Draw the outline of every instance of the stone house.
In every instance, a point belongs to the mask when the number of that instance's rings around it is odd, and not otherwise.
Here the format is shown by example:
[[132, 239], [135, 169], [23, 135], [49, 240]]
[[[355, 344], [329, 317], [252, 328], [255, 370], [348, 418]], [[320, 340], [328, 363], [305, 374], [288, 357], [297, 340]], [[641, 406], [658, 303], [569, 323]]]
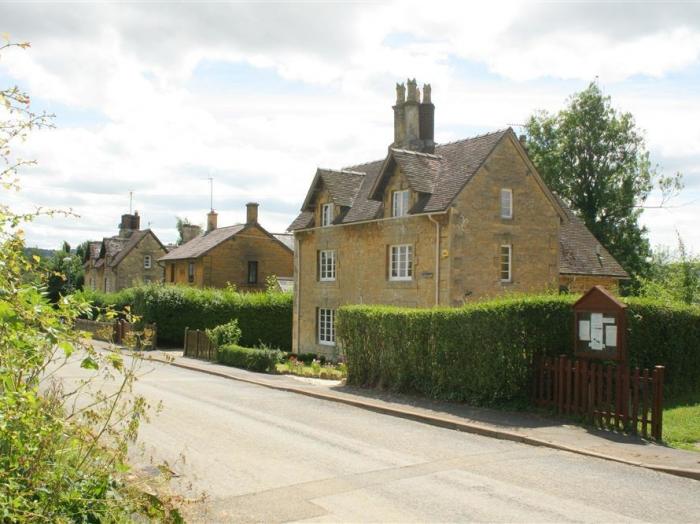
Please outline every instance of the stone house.
[[288, 234], [271, 234], [258, 223], [258, 203], [248, 203], [247, 208], [247, 223], [217, 228], [217, 214], [212, 210], [207, 216], [207, 231], [202, 232], [199, 226], [189, 225], [184, 226], [182, 244], [157, 261], [165, 267], [165, 282], [176, 284], [187, 284], [198, 287], [210, 287], [223, 288], [230, 284], [242, 291], [265, 291], [267, 278], [274, 275], [284, 281], [293, 278], [293, 237]]
[[415, 80], [397, 87], [397, 100], [394, 108], [394, 139], [384, 159], [340, 169], [317, 169], [299, 215], [289, 227], [295, 238], [294, 352], [335, 353], [335, 310], [343, 304], [384, 304], [415, 307], [458, 306], [465, 302], [512, 292], [532, 292], [564, 288], [577, 292], [599, 283], [615, 291], [619, 281], [629, 276], [566, 205], [546, 187], [515, 133], [510, 128], [442, 145], [434, 144], [434, 111], [429, 84], [424, 86], [422, 101]]
[[111, 237], [106, 237], [101, 241], [90, 241], [84, 262], [85, 274], [85, 286], [90, 289], [108, 292], [117, 291], [143, 283], [163, 282], [163, 269], [155, 262], [168, 251], [151, 229], [140, 230], [140, 214], [136, 213], [122, 215], [118, 235]]

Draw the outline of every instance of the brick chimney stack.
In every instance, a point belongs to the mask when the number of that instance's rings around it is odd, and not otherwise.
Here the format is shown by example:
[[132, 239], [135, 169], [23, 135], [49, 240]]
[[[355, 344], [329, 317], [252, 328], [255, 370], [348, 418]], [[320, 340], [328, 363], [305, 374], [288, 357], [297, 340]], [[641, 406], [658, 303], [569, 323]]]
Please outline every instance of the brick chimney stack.
[[119, 236], [123, 238], [129, 238], [134, 231], [138, 231], [140, 228], [140, 217], [137, 210], [132, 214], [125, 214], [121, 216], [121, 222], [119, 226]]
[[434, 106], [431, 100], [431, 87], [428, 83], [423, 86], [423, 99], [421, 103], [420, 92], [416, 80], [407, 79], [406, 86], [397, 83], [396, 89], [397, 99], [394, 108], [394, 141], [392, 147], [430, 153], [434, 152]]
[[198, 236], [201, 232], [201, 227], [197, 225], [191, 224], [182, 224], [182, 244], [186, 243]]
[[259, 203], [246, 203], [247, 217], [246, 224], [256, 224], [258, 221], [258, 211]]
[[212, 209], [207, 215], [207, 233], [212, 231], [216, 229], [217, 227], [217, 222], [218, 214]]

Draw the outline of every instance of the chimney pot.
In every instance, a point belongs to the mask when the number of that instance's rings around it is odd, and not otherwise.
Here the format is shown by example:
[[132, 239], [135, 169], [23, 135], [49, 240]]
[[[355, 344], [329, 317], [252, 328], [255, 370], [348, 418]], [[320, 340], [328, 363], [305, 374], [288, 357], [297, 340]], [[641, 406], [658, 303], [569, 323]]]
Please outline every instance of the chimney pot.
[[405, 102], [406, 94], [406, 89], [403, 83], [399, 84], [398, 82], [396, 85], [396, 103], [397, 105], [402, 104]]
[[247, 219], [246, 224], [256, 224], [258, 221], [258, 210], [259, 204], [251, 202], [246, 204], [247, 215]]

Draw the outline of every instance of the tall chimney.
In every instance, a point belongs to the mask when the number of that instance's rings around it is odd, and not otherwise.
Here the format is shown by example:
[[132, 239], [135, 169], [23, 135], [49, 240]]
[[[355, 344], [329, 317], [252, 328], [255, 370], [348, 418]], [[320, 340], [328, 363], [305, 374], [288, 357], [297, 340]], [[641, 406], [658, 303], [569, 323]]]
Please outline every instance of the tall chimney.
[[394, 108], [394, 140], [393, 147], [423, 152], [434, 152], [433, 134], [434, 124], [434, 107], [431, 101], [430, 85], [424, 85], [424, 99], [422, 104], [420, 98], [420, 92], [415, 79], [408, 79], [405, 88], [403, 84], [397, 84], [397, 99]]
[[129, 238], [133, 232], [139, 230], [140, 226], [140, 217], [137, 210], [132, 214], [125, 214], [121, 216], [121, 222], [119, 226], [119, 236], [123, 238]]
[[217, 227], [217, 218], [218, 216], [216, 212], [212, 209], [207, 215], [207, 233], [216, 229]]
[[256, 224], [258, 221], [258, 211], [259, 203], [246, 203], [247, 213], [247, 219], [246, 224]]

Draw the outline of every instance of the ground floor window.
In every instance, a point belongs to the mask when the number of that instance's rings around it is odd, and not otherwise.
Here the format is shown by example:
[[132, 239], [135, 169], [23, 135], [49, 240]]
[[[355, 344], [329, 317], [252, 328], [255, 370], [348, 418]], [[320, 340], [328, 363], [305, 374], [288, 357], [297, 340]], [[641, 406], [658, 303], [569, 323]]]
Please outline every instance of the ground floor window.
[[407, 245], [394, 245], [390, 247], [390, 280], [411, 280], [413, 275], [413, 249], [412, 245], [405, 244]]
[[257, 284], [258, 280], [258, 261], [248, 261], [248, 276], [247, 280], [248, 284]]
[[195, 272], [195, 267], [194, 262], [189, 262], [188, 267], [188, 280], [190, 283], [194, 282]]
[[512, 278], [512, 267], [511, 263], [512, 253], [512, 246], [508, 244], [505, 244], [500, 246], [500, 277], [502, 282], [511, 282]]
[[335, 310], [327, 308], [318, 308], [318, 339], [320, 344], [327, 345], [335, 345]]

